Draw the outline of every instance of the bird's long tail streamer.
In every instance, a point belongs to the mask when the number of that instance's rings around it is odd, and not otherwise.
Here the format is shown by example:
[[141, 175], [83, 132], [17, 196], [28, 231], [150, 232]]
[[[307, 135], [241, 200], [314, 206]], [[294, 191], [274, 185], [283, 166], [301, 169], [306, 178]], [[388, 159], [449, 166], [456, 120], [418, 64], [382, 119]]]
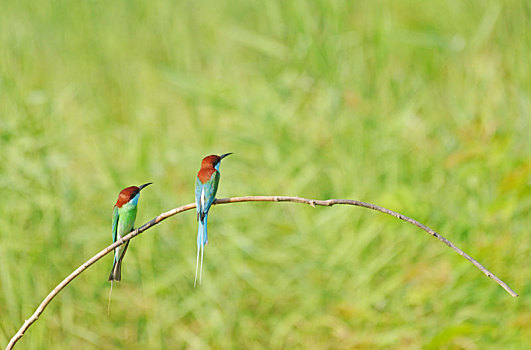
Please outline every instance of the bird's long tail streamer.
[[[199, 281], [201, 285], [202, 282], [202, 268], [203, 262], [204, 246], [205, 242], [204, 241], [204, 235], [202, 235], [201, 238], [201, 262], [200, 273], [200, 277]], [[206, 226], [206, 221], [204, 226], [205, 228]]]
[[113, 287], [113, 282], [115, 281], [111, 280], [111, 286], [109, 295], [108, 306], [108, 317], [110, 314], [110, 309], [111, 299]]
[[[199, 263], [200, 251], [202, 247], [202, 230], [203, 232], [202, 225], [202, 221], [200, 217], [198, 224], [198, 230], [197, 245], [197, 249], [196, 268], [194, 284], [194, 289], [196, 286], [197, 282], [197, 278], [199, 267]], [[202, 262], [201, 264], [201, 269], [202, 267]]]
[[194, 284], [194, 288], [196, 287], [197, 277], [197, 273], [199, 265], [199, 257], [200, 247], [198, 244], [197, 251], [197, 255], [196, 266], [196, 270]]

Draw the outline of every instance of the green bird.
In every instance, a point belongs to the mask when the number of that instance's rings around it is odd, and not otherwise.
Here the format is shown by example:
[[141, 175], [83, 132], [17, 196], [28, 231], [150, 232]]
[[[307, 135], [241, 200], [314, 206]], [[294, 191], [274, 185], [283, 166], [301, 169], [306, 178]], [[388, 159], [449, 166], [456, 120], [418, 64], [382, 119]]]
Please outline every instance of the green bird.
[[[138, 187], [134, 186], [128, 187], [122, 190], [119, 194], [118, 199], [113, 209], [112, 238], [114, 243], [129, 233], [133, 230], [137, 212], [137, 206], [141, 190], [152, 183], [147, 183]], [[121, 280], [121, 268], [122, 262], [130, 241], [128, 241], [123, 249], [123, 253], [121, 247], [117, 247], [114, 252], [114, 259], [112, 269], [108, 279], [111, 283], [111, 288], [109, 298], [109, 305], [108, 312], [110, 309], [110, 304], [113, 282]]]

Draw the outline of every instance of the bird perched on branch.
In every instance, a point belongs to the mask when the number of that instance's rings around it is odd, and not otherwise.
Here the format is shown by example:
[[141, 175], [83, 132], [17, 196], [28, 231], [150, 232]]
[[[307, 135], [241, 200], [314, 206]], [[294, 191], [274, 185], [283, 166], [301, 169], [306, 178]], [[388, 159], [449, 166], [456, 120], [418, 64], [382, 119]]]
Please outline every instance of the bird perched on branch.
[[[133, 230], [137, 212], [137, 206], [141, 190], [152, 183], [147, 183], [138, 187], [136, 186], [127, 187], [120, 192], [116, 203], [113, 210], [112, 237], [114, 243]], [[108, 279], [111, 283], [111, 289], [109, 297], [109, 307], [112, 290], [113, 281], [121, 281], [121, 268], [122, 262], [130, 241], [127, 241], [124, 248], [117, 247], [114, 252], [114, 259], [112, 269]]]
[[195, 287], [197, 280], [197, 273], [199, 266], [199, 254], [201, 251], [200, 285], [201, 283], [204, 246], [208, 243], [207, 228], [207, 220], [209, 210], [215, 198], [220, 178], [220, 174], [219, 169], [221, 160], [232, 153], [227, 153], [220, 156], [216, 155], [209, 155], [202, 160], [201, 167], [197, 175], [195, 189], [195, 198], [197, 214], [198, 226], [197, 244], [198, 248], [197, 253], [196, 269], [194, 287]]

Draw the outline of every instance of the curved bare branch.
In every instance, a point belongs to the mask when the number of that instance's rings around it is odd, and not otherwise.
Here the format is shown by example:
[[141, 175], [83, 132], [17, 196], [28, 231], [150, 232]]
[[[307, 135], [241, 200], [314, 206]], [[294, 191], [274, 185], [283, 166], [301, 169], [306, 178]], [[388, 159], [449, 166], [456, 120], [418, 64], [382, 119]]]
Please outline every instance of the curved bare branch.
[[[313, 207], [319, 206], [348, 205], [352, 205], [366, 208], [378, 211], [392, 216], [407, 222], [418, 227], [436, 238], [448, 246], [469, 261], [487, 276], [492, 279], [507, 291], [511, 296], [515, 297], [519, 296], [510, 287], [482, 265], [447, 239], [430, 228], [413, 219], [401, 214], [385, 208], [369, 203], [354, 200], [342, 199], [315, 200], [298, 197], [280, 196], [247, 196], [245, 197], [238, 197], [218, 199], [212, 204], [223, 204], [243, 202], [293, 202], [311, 205]], [[136, 229], [116, 242], [110, 245], [95, 255], [80, 266], [55, 287], [41, 303], [31, 317], [27, 319], [19, 330], [12, 338], [6, 348], [6, 350], [12, 349], [17, 342], [24, 334], [29, 327], [36, 321], [56, 295], [85, 270], [108, 253], [136, 236], [166, 219], [179, 213], [195, 208], [195, 203], [191, 203], [171, 210], [160, 215]]]

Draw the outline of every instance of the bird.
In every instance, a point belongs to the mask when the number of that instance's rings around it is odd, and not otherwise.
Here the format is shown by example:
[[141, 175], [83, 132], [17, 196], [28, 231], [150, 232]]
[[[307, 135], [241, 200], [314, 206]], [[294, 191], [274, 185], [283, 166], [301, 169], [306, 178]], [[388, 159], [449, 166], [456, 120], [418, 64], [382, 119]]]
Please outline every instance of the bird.
[[199, 266], [199, 255], [201, 255], [201, 264], [199, 276], [199, 282], [201, 285], [204, 247], [208, 242], [207, 229], [207, 223], [208, 213], [211, 206], [215, 199], [216, 194], [220, 178], [220, 174], [219, 169], [221, 160], [233, 153], [227, 153], [219, 156], [217, 155], [210, 155], [203, 158], [200, 169], [197, 174], [195, 188], [195, 198], [197, 214], [198, 227], [197, 244], [198, 248], [197, 252], [196, 269], [194, 287], [196, 286], [197, 280], [197, 274]]
[[[130, 186], [120, 191], [117, 201], [113, 209], [112, 234], [113, 244], [129, 233], [133, 230], [137, 212], [137, 206], [141, 190], [152, 183], [146, 183], [140, 186]], [[115, 248], [113, 265], [108, 280], [111, 281], [111, 288], [109, 298], [108, 313], [110, 308], [110, 304], [113, 282], [121, 280], [121, 268], [122, 262], [130, 241], [127, 241], [124, 248], [119, 247]]]

